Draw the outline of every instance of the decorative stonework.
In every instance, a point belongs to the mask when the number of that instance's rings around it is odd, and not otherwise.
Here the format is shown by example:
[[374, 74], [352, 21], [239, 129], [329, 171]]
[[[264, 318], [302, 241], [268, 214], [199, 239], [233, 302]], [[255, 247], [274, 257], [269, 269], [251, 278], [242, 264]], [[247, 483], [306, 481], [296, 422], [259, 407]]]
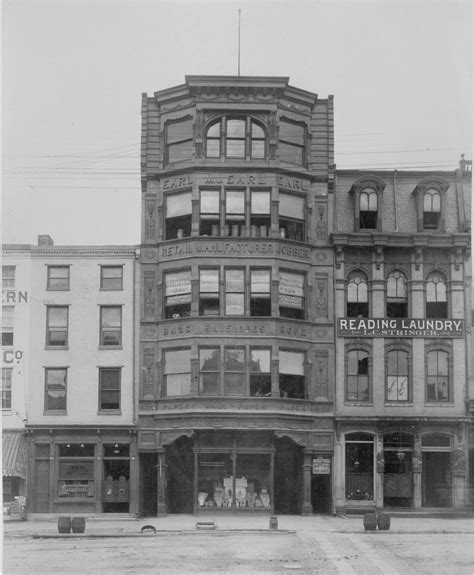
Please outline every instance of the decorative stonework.
[[145, 240], [154, 240], [156, 232], [156, 220], [155, 216], [156, 206], [156, 199], [147, 199], [145, 202]]
[[328, 394], [328, 358], [327, 354], [321, 355], [317, 354], [315, 361], [315, 393], [316, 397], [327, 398]]
[[466, 470], [466, 461], [465, 452], [462, 450], [455, 450], [453, 453], [453, 463], [452, 468], [454, 476], [465, 476]]
[[143, 392], [142, 396], [154, 396], [154, 376], [155, 350], [148, 349], [143, 351], [142, 372], [142, 388]]
[[155, 294], [156, 274], [154, 271], [145, 271], [144, 276], [144, 319], [154, 319], [156, 311], [156, 298]]
[[317, 240], [322, 241], [327, 241], [327, 209], [326, 205], [322, 203], [317, 203], [316, 214], [317, 218], [316, 227], [316, 236]]
[[179, 110], [193, 106], [195, 102], [193, 98], [189, 98], [185, 100], [180, 100], [176, 102], [168, 104], [162, 105], [161, 107], [161, 111], [164, 112], [162, 113], [179, 111]]
[[317, 318], [328, 318], [328, 282], [327, 278], [317, 278], [315, 283], [316, 291], [316, 314]]

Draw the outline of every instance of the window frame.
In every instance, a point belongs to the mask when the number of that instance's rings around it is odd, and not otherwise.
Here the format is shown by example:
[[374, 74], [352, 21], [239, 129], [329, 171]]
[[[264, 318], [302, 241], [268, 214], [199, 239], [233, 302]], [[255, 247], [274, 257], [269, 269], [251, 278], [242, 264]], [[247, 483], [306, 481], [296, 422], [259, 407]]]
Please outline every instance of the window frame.
[[[279, 118], [278, 133], [278, 156], [280, 161], [290, 164], [305, 167], [307, 166], [308, 133], [308, 129], [306, 123], [293, 120], [283, 116]], [[302, 134], [301, 143], [297, 143], [291, 138], [281, 137], [282, 130], [281, 128], [286, 124], [289, 126], [296, 126], [302, 129]], [[287, 149], [298, 150], [301, 155], [301, 161], [292, 161], [281, 157], [284, 146], [289, 148]]]
[[2, 305], [2, 347], [9, 347], [14, 345], [14, 324], [15, 306], [7, 305]]
[[[249, 268], [242, 267], [226, 266], [224, 269], [224, 316], [229, 317], [242, 317], [246, 316], [246, 270]], [[229, 307], [236, 307], [239, 304], [233, 304], [229, 306], [228, 301], [228, 297], [233, 295], [239, 295], [241, 299], [242, 313], [229, 313], [228, 311]], [[227, 276], [233, 273], [242, 273], [241, 288], [236, 288], [228, 289], [228, 281]]]
[[[49, 291], [70, 291], [70, 271], [71, 265], [47, 265], [47, 284], [46, 289]], [[65, 277], [51, 277], [51, 272], [54, 270], [67, 270], [67, 273]], [[52, 280], [63, 280], [63, 285], [52, 285]]]
[[[255, 118], [251, 115], [237, 114], [224, 114], [216, 118], [214, 118], [208, 122], [204, 128], [204, 141], [205, 139], [204, 154], [206, 159], [216, 161], [223, 158], [227, 161], [266, 161], [268, 158], [268, 131], [266, 125], [262, 120]], [[237, 122], [243, 122], [244, 126], [244, 133], [242, 136], [230, 135], [229, 122]], [[234, 142], [243, 142], [243, 151], [242, 155], [235, 155], [229, 154], [229, 143]], [[217, 142], [217, 147], [218, 153], [210, 154], [209, 142]], [[254, 148], [257, 148], [256, 143], [263, 141], [263, 158], [260, 152], [254, 153]], [[263, 136], [254, 136], [253, 131], [254, 126], [262, 130]], [[209, 136], [209, 132], [215, 127], [217, 127], [217, 134]]]
[[[249, 356], [248, 360], [249, 368], [249, 397], [272, 397], [272, 348], [269, 346], [249, 346]], [[267, 352], [269, 357], [268, 360], [268, 371], [258, 371], [252, 369], [253, 361], [253, 352]], [[252, 390], [258, 385], [258, 391], [262, 390], [261, 393], [253, 393]], [[255, 380], [261, 377], [266, 378], [261, 382]], [[261, 388], [266, 386], [267, 390]]]
[[[105, 367], [98, 367], [99, 372], [98, 383], [98, 412], [102, 414], [106, 413], [119, 414], [121, 413], [121, 409], [122, 403], [121, 398], [122, 384], [122, 367], [109, 366]], [[109, 372], [111, 373], [118, 374], [118, 389], [104, 389], [103, 382], [104, 374]], [[103, 398], [103, 393], [110, 393], [112, 392], [118, 393], [118, 407], [114, 407], [108, 408], [103, 406], [104, 403]]]
[[[199, 279], [199, 317], [214, 316], [221, 316], [220, 280], [221, 275], [219, 267], [198, 267]], [[207, 272], [213, 272], [217, 274], [217, 291], [202, 291], [202, 286], [203, 288], [202, 275]], [[212, 307], [205, 307], [206, 302], [213, 302]]]
[[[378, 193], [371, 187], [366, 187], [361, 190], [359, 194], [359, 230], [377, 230], [378, 222]], [[362, 200], [367, 196], [367, 209], [363, 210], [362, 207]], [[375, 198], [375, 209], [370, 209], [371, 203]]]
[[[386, 186], [386, 182], [379, 177], [371, 174], [362, 176], [355, 181], [349, 190], [349, 194], [353, 196], [354, 216], [354, 230], [363, 232], [366, 231], [370, 232], [371, 230], [378, 231], [382, 231], [382, 219], [381, 215], [383, 210], [383, 192]], [[361, 195], [369, 191], [375, 193], [377, 198], [377, 214], [375, 227], [368, 228], [361, 226], [361, 217], [360, 213], [361, 201]]]
[[[441, 232], [445, 232], [445, 215], [446, 193], [451, 184], [442, 177], [436, 176], [427, 176], [418, 182], [413, 192], [415, 198], [417, 215], [417, 231], [420, 232], [432, 233], [436, 231]], [[425, 197], [428, 192], [431, 196], [431, 192], [439, 194], [440, 206], [439, 214], [436, 225], [432, 223], [425, 227]]]
[[[67, 414], [67, 402], [68, 380], [68, 367], [52, 367], [49, 366], [44, 368], [44, 414]], [[48, 381], [48, 375], [56, 371], [64, 371], [64, 408], [53, 408], [49, 407], [48, 396], [48, 392], [52, 390], [48, 386], [55, 385], [59, 385], [52, 382]]]
[[[166, 121], [165, 126], [166, 141], [165, 152], [165, 160], [166, 164], [174, 164], [181, 161], [192, 160], [194, 153], [194, 133], [193, 118], [190, 114], [186, 116]], [[189, 122], [191, 123], [190, 134], [186, 134], [186, 137], [183, 137], [170, 142], [170, 127]], [[170, 160], [170, 148], [173, 146], [181, 146], [190, 142], [191, 146], [189, 156], [178, 159]]]
[[[280, 318], [304, 321], [307, 317], [307, 277], [306, 273], [292, 270], [290, 269], [280, 269], [278, 271], [278, 277], [279, 281], [278, 286], [278, 315]], [[288, 292], [282, 291], [282, 277], [285, 275], [299, 276], [302, 280], [302, 296], [294, 295], [291, 292], [291, 287], [288, 287]], [[291, 298], [298, 298], [302, 300], [302, 304], [300, 307], [294, 306], [282, 306], [281, 303], [282, 299], [281, 296], [287, 297], [289, 302]], [[295, 312], [295, 315], [291, 315], [291, 312], [282, 313], [282, 310], [294, 310], [300, 310], [300, 314]], [[298, 289], [298, 285], [292, 290]]]
[[[122, 349], [123, 341], [123, 305], [100, 305], [99, 318], [99, 349]], [[108, 310], [113, 309], [118, 309], [120, 313], [119, 316], [120, 322], [118, 327], [113, 326], [111, 327], [104, 326], [103, 314], [106, 309]], [[118, 332], [117, 344], [107, 344], [105, 341], [104, 335], [106, 331]]]
[[[278, 381], [279, 397], [285, 399], [291, 399], [308, 400], [308, 380], [307, 351], [299, 349], [281, 347], [278, 351]], [[301, 355], [303, 360], [302, 367], [303, 374], [293, 373], [282, 371], [282, 355], [286, 353], [287, 354]], [[301, 383], [295, 382], [299, 386], [302, 382], [303, 389], [302, 397], [298, 397], [286, 395], [287, 391], [283, 388], [282, 384], [287, 388], [291, 381], [286, 382], [282, 381], [282, 376], [295, 377], [303, 378]]]
[[[233, 345], [229, 346], [224, 346], [223, 351], [223, 395], [226, 397], [243, 397], [247, 396], [246, 390], [247, 386], [246, 369], [247, 364], [246, 357], [246, 349], [245, 345], [240, 346], [238, 345]], [[241, 363], [241, 369], [233, 368], [228, 366], [229, 356], [232, 352], [237, 352], [243, 355], [243, 360]], [[241, 392], [229, 391], [231, 386], [230, 381], [231, 377], [240, 378]]]
[[[387, 318], [409, 318], [409, 295], [408, 290], [409, 284], [407, 274], [402, 270], [397, 268], [392, 270], [387, 274], [386, 283], [386, 293], [385, 310]], [[394, 295], [396, 296], [389, 296], [390, 286], [390, 279], [395, 277], [395, 292], [397, 294], [399, 290], [399, 283], [401, 278], [405, 293], [405, 297]], [[390, 306], [395, 310], [402, 310], [402, 314], [398, 313], [395, 314], [391, 311]], [[405, 310], [403, 312], [403, 306], [405, 306]], [[394, 276], [398, 274], [398, 278]]]
[[[306, 208], [306, 197], [301, 195], [288, 192], [285, 190], [278, 190], [278, 225], [280, 237], [291, 241], [295, 241], [304, 243], [307, 242], [307, 220], [305, 206]], [[291, 199], [296, 199], [302, 203], [302, 217], [298, 218], [288, 215], [282, 214], [283, 197], [288, 198], [287, 202], [291, 202]]]
[[[100, 265], [100, 290], [105, 291], [123, 291], [123, 277], [124, 265], [112, 265], [106, 264], [104, 265]], [[111, 270], [114, 269], [120, 270], [120, 276], [116, 278], [114, 277], [110, 278], [104, 277], [104, 270]], [[106, 287], [104, 284], [104, 280], [114, 280], [118, 278], [117, 286], [113, 287]]]
[[[400, 345], [395, 345], [387, 347], [385, 355], [385, 402], [391, 404], [398, 404], [402, 405], [412, 402], [412, 387], [411, 383], [412, 379], [412, 359], [410, 354], [411, 352], [407, 348]], [[391, 377], [401, 378], [406, 377], [406, 399], [389, 398], [389, 378]], [[394, 353], [404, 354], [406, 358], [406, 374], [402, 374], [398, 371], [399, 365], [399, 360], [397, 356], [397, 373], [390, 374], [391, 364], [389, 355]], [[399, 387], [399, 383], [397, 379], [396, 386], [398, 391]]]
[[[167, 270], [163, 273], [163, 315], [164, 319], [178, 319], [191, 316], [192, 302], [192, 277], [191, 268], [183, 268], [179, 269]], [[168, 289], [172, 288], [167, 283], [173, 275], [177, 277], [180, 275], [186, 275], [189, 279], [188, 283], [189, 291], [180, 291], [179, 287], [176, 288], [179, 293], [171, 294], [168, 293]], [[174, 301], [177, 303], [167, 303], [170, 301]], [[170, 299], [172, 298], [177, 298], [174, 300]], [[180, 304], [180, 299], [182, 300]]]
[[[191, 347], [179, 347], [177, 348], [169, 348], [163, 349], [163, 379], [164, 385], [162, 391], [162, 397], [166, 398], [171, 397], [177, 398], [180, 397], [186, 397], [191, 395], [191, 388], [192, 384], [191, 380], [192, 368], [192, 361], [191, 357], [192, 353]], [[187, 365], [188, 369], [179, 371], [168, 371], [167, 362], [167, 354], [174, 353], [178, 353], [181, 352], [189, 352], [189, 364]], [[168, 376], [173, 375], [177, 375], [182, 376], [188, 374], [187, 388], [188, 387], [187, 393], [171, 394], [168, 393]], [[181, 384], [181, 392], [183, 388]]]
[[[345, 352], [344, 365], [345, 369], [344, 402], [345, 404], [356, 405], [360, 404], [365, 405], [370, 405], [372, 402], [373, 385], [372, 387], [372, 360], [371, 349], [367, 344], [357, 343], [346, 347]], [[367, 365], [367, 373], [349, 373], [350, 363], [350, 355], [354, 353], [363, 353], [366, 355]], [[367, 386], [367, 398], [359, 398], [359, 380], [362, 376], [366, 376]], [[357, 378], [357, 398], [349, 398], [349, 378]], [[360, 360], [357, 355], [356, 362], [359, 367]]]
[[[219, 345], [209, 346], [198, 346], [198, 383], [199, 381], [198, 395], [202, 397], [215, 397], [221, 395], [221, 370], [222, 366], [221, 349]], [[216, 369], [208, 369], [206, 370], [202, 369], [203, 365], [201, 358], [201, 354], [207, 351], [217, 352], [217, 365]], [[216, 379], [215, 386], [216, 391], [211, 393], [202, 391], [204, 387], [203, 382], [203, 374], [213, 374]]]
[[[272, 272], [271, 268], [255, 268], [249, 267], [249, 304], [248, 315], [251, 317], [272, 317], [272, 300], [271, 296], [272, 282]], [[255, 286], [253, 282], [253, 276], [258, 273], [263, 274], [263, 273], [268, 274], [268, 291], [253, 291]], [[255, 313], [259, 307], [258, 302], [263, 302], [264, 307], [263, 312], [268, 311], [268, 313]], [[304, 308], [304, 297], [303, 299], [303, 310]]]
[[[346, 317], [362, 317], [366, 318], [370, 317], [370, 308], [369, 301], [370, 303], [369, 288], [369, 275], [362, 269], [357, 268], [350, 271], [347, 276], [346, 287], [345, 294], [346, 292]], [[360, 287], [363, 283], [365, 286], [366, 300], [360, 300]], [[356, 286], [355, 291], [357, 298], [356, 300], [350, 300], [352, 290], [351, 290], [350, 286], [353, 282]], [[359, 282], [355, 281], [359, 277]]]
[[[68, 349], [69, 343], [69, 305], [46, 305], [46, 349]], [[52, 310], [65, 310], [65, 325], [51, 325], [51, 319], [50, 314]], [[64, 343], [57, 344], [53, 343], [52, 334], [61, 332], [62, 330], [65, 334], [64, 339]]]
[[15, 288], [16, 270], [16, 265], [2, 265], [2, 290], [9, 290]]
[[[186, 237], [190, 237], [192, 232], [192, 190], [182, 190], [182, 191], [164, 194], [163, 202], [164, 206], [163, 210], [164, 216], [164, 236], [165, 240], [176, 239], [180, 239]], [[175, 199], [186, 196], [186, 205], [189, 204], [189, 212], [185, 212], [172, 217], [168, 217], [168, 203], [171, 198]]]
[[[452, 350], [442, 346], [435, 344], [425, 349], [425, 404], [438, 405], [451, 404], [453, 401], [453, 394], [452, 383], [453, 379], [452, 360]], [[437, 367], [439, 367], [439, 354], [444, 354], [446, 361], [446, 374], [439, 374], [439, 368], [436, 374], [430, 374], [430, 355], [435, 353], [437, 354]], [[438, 390], [438, 383], [443, 383], [439, 380], [446, 378], [446, 399], [430, 398], [429, 388], [430, 382], [429, 381], [434, 378], [435, 389]]]
[[13, 368], [2, 367], [2, 385], [1, 389], [2, 401], [2, 411], [12, 411], [12, 386], [13, 372]]
[[[445, 319], [449, 317], [448, 292], [448, 276], [442, 270], [433, 270], [426, 275], [425, 284], [425, 317], [431, 319]], [[439, 293], [438, 285], [442, 284], [444, 287], [444, 293], [445, 299], [438, 299], [438, 295], [443, 295]], [[429, 300], [430, 293], [429, 284], [433, 284], [434, 294], [437, 299]], [[437, 278], [435, 281], [430, 278]]]

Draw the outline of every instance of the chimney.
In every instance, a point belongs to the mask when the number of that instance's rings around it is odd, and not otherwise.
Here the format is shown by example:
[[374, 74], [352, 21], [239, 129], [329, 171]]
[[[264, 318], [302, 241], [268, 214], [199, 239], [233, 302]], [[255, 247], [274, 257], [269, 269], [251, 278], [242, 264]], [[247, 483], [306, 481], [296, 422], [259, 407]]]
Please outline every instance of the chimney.
[[38, 235], [38, 246], [41, 247], [49, 247], [54, 246], [54, 242], [50, 235]]

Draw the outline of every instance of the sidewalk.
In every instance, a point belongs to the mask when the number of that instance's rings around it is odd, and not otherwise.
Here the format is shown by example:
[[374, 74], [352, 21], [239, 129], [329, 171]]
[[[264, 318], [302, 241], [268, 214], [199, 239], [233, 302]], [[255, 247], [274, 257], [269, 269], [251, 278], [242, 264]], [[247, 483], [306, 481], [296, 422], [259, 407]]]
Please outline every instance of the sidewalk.
[[[172, 533], [218, 533], [238, 531], [262, 531], [273, 534], [277, 533], [269, 528], [269, 516], [230, 516], [216, 515], [201, 517], [190, 515], [169, 515], [165, 517], [135, 518], [100, 516], [86, 516], [86, 528], [84, 534], [73, 534], [73, 536], [115, 536], [119, 537], [141, 535], [142, 526], [151, 525], [156, 529], [158, 535], [163, 532]], [[362, 516], [339, 516], [335, 517], [320, 515], [306, 517], [283, 515], [278, 517], [278, 531], [282, 533], [290, 531], [303, 532], [364, 532]], [[377, 531], [377, 533], [474, 533], [474, 518], [392, 517], [390, 531]], [[3, 535], [16, 537], [49, 536], [58, 536], [57, 515], [46, 517], [32, 517], [27, 521], [3, 521]], [[196, 526], [197, 522], [213, 522], [217, 524], [216, 530], [198, 530]]]

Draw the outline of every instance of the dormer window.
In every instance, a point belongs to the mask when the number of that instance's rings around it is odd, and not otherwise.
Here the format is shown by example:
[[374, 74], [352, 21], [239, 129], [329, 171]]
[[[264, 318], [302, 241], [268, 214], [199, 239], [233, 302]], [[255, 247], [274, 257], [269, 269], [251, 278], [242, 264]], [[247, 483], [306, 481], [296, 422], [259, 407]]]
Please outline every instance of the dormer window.
[[219, 158], [223, 155], [229, 159], [265, 159], [266, 141], [265, 131], [262, 125], [248, 117], [244, 118], [231, 118], [224, 116], [207, 127], [206, 135], [206, 158]]
[[359, 200], [359, 225], [360, 229], [376, 229], [377, 227], [378, 205], [377, 194], [374, 190], [367, 188], [360, 193]]
[[444, 212], [445, 196], [449, 186], [449, 182], [437, 176], [430, 176], [421, 180], [417, 185], [413, 193], [416, 201], [417, 217], [417, 230], [420, 232], [433, 230], [444, 231]]
[[383, 193], [385, 186], [385, 182], [376, 176], [369, 175], [363, 176], [354, 182], [350, 191], [354, 198], [354, 230], [381, 230], [381, 220]]
[[435, 189], [429, 189], [425, 191], [423, 198], [423, 229], [438, 229], [441, 215], [441, 197], [439, 191]]

